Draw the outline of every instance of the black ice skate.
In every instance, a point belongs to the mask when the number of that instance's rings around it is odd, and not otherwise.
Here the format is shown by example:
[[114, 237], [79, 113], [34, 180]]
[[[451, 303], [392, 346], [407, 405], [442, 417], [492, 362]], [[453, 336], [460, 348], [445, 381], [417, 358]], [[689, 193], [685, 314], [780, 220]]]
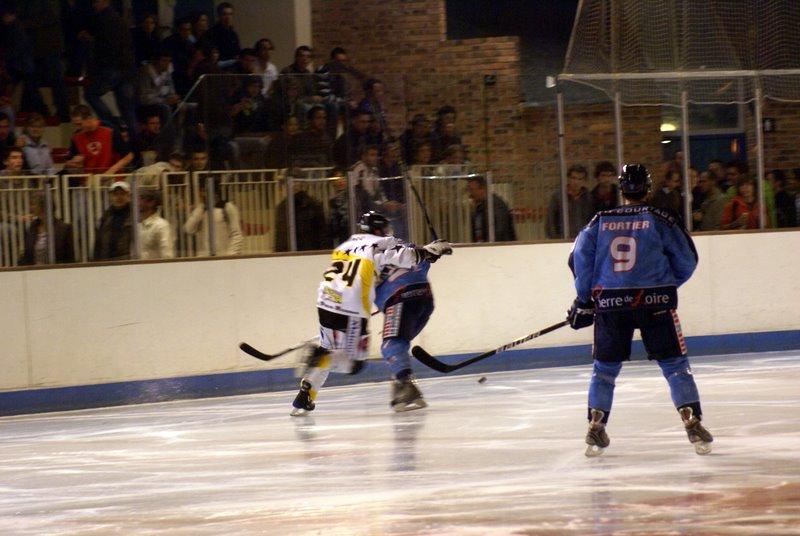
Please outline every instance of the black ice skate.
[[302, 380], [300, 389], [292, 405], [293, 408], [290, 414], [292, 416], [303, 416], [315, 409], [315, 404], [311, 396], [311, 383]]
[[599, 456], [604, 452], [605, 448], [609, 446], [610, 440], [605, 430], [605, 425], [602, 421], [604, 417], [605, 413], [599, 410], [591, 409], [591, 419], [585, 439], [587, 446], [585, 453], [586, 457], [594, 457]]
[[701, 423], [700, 418], [694, 416], [692, 408], [687, 406], [679, 409], [679, 413], [683, 421], [689, 440], [694, 447], [697, 454], [704, 455], [711, 452], [711, 444], [713, 441], [713, 436]]
[[403, 380], [393, 380], [392, 385], [391, 400], [390, 404], [395, 412], [404, 412], [423, 408], [427, 406], [413, 376], [410, 375]]

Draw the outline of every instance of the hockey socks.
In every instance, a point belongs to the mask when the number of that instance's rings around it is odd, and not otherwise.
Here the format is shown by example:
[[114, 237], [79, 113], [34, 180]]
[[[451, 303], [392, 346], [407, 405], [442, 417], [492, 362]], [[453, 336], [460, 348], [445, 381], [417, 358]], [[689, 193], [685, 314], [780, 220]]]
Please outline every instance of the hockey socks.
[[701, 410], [699, 393], [691, 371], [688, 359], [684, 356], [674, 358], [659, 360], [658, 363], [662, 370], [663, 375], [667, 379], [670, 389], [671, 397], [676, 408], [691, 407], [694, 415], [699, 418], [702, 414]]
[[615, 381], [622, 367], [622, 363], [606, 362], [595, 360], [589, 389], [588, 404], [589, 407], [587, 417], [589, 421], [592, 421], [592, 409], [601, 410], [603, 414], [602, 419], [602, 423], [607, 423], [612, 405], [615, 385]]
[[398, 337], [391, 337], [383, 340], [381, 347], [381, 353], [384, 359], [389, 366], [396, 379], [404, 379], [411, 371], [411, 360], [409, 352], [410, 342]]

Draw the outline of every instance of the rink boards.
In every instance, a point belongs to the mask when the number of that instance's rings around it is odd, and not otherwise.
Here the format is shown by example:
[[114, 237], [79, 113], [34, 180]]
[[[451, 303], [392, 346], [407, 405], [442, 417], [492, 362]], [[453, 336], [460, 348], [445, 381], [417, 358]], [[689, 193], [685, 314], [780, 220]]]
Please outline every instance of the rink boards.
[[[239, 352], [237, 342], [244, 340], [266, 352], [275, 352], [316, 334], [315, 289], [328, 260], [325, 254], [1, 272], [0, 323], [5, 327], [0, 356], [0, 415], [167, 399], [247, 393], [288, 388], [295, 384], [291, 371], [293, 354], [266, 364]], [[796, 305], [800, 299], [800, 231], [696, 236], [700, 262], [697, 273], [680, 291], [680, 316], [692, 355], [800, 348]], [[575, 294], [566, 261], [572, 244], [548, 243], [458, 248], [453, 256], [436, 264], [431, 271], [437, 307], [429, 326], [416, 342], [435, 354], [459, 356], [490, 349], [560, 320]], [[588, 363], [591, 330], [575, 332], [567, 328], [544, 336], [522, 350], [493, 358], [466, 372]], [[360, 376], [336, 378], [339, 383], [385, 380], [388, 371], [378, 362]], [[372, 333], [379, 333], [380, 315], [372, 320]], [[377, 356], [378, 340], [373, 340], [372, 355]]]

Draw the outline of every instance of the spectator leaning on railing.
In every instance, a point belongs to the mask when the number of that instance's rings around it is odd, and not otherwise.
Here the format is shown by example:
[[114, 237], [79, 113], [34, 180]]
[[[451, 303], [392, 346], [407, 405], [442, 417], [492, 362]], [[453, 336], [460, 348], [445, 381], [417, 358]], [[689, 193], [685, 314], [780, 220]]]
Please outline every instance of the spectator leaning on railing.
[[[729, 200], [738, 195], [738, 184], [745, 179], [749, 180], [748, 176], [749, 170], [746, 163], [742, 162], [734, 161], [729, 163], [726, 169], [726, 176], [730, 185], [725, 192]], [[764, 181], [764, 194], [765, 208], [769, 222], [775, 222], [777, 218], [775, 207], [775, 192], [773, 191], [772, 184], [768, 181]], [[758, 190], [756, 187], [756, 196], [759, 197]], [[770, 227], [771, 223], [765, 226]]]
[[682, 211], [683, 203], [681, 193], [681, 172], [672, 170], [667, 172], [660, 186], [653, 194], [650, 204], [654, 207], [673, 211], [677, 216], [682, 217]]
[[[725, 207], [721, 221], [721, 229], [725, 230], [736, 229], [759, 229], [759, 222], [760, 204], [758, 199], [756, 190], [757, 186], [755, 178], [744, 176], [739, 179], [737, 193], [730, 199]], [[772, 227], [769, 213], [767, 210], [766, 215], [766, 219], [764, 227]]]
[[151, 188], [145, 188], [140, 191], [139, 198], [140, 221], [139, 226], [140, 231], [141, 259], [168, 259], [174, 257], [174, 246], [171, 229], [169, 222], [158, 214], [158, 209], [161, 204], [161, 195], [158, 190]]
[[783, 188], [776, 196], [776, 207], [778, 223], [778, 227], [796, 227], [800, 221], [800, 197], [799, 193], [800, 187], [800, 183], [794, 171], [789, 170], [791, 172], [782, 179], [783, 184]]
[[700, 174], [698, 182], [698, 187], [703, 194], [704, 198], [699, 210], [693, 212], [693, 219], [696, 229], [703, 231], [711, 231], [720, 229], [720, 222], [727, 202], [727, 198], [723, 192], [721, 192], [718, 186], [718, 180], [714, 172], [709, 170]]
[[581, 230], [591, 219], [595, 213], [590, 196], [586, 187], [588, 173], [585, 167], [581, 165], [573, 165], [567, 171], [567, 200], [569, 231], [569, 236], [564, 236], [564, 230], [562, 226], [562, 198], [560, 188], [553, 192], [549, 204], [546, 225], [546, 236], [550, 239], [566, 238], [571, 239], [575, 238]]
[[[488, 219], [489, 214], [487, 205], [488, 193], [486, 179], [481, 176], [470, 177], [467, 184], [468, 194], [473, 204], [471, 219], [472, 242], [486, 242], [490, 241]], [[496, 194], [492, 194], [494, 218], [495, 242], [517, 241], [512, 215], [505, 201]]]
[[595, 178], [597, 183], [591, 192], [592, 205], [595, 212], [612, 209], [618, 207], [618, 196], [616, 180], [617, 174], [615, 166], [610, 161], [600, 161], [595, 168]]
[[119, 133], [111, 128], [101, 125], [100, 120], [86, 106], [78, 109], [81, 119], [81, 130], [74, 134], [72, 138], [70, 158], [64, 166], [73, 173], [114, 174], [122, 171], [133, 161], [134, 155], [130, 148], [122, 139]]
[[[216, 247], [216, 255], [220, 256], [227, 255], [237, 255], [241, 253], [243, 238], [240, 225], [240, 214], [238, 208], [231, 202], [224, 199], [218, 183], [214, 189], [215, 198], [213, 205], [213, 223], [215, 231]], [[184, 229], [187, 233], [197, 235], [197, 256], [206, 256], [210, 254], [208, 230], [208, 218], [206, 208], [206, 191], [205, 180], [201, 176], [199, 189], [200, 195], [200, 201], [195, 207], [184, 225]]]
[[93, 260], [97, 261], [106, 260], [126, 260], [131, 258], [131, 250], [133, 231], [133, 222], [130, 201], [130, 186], [124, 181], [117, 181], [111, 184], [109, 191], [110, 206], [101, 217], [96, 231]]
[[379, 180], [379, 150], [377, 145], [365, 145], [362, 150], [360, 159], [352, 167], [348, 174], [355, 185], [356, 199], [356, 214], [364, 214], [370, 211], [383, 211], [383, 205], [387, 200]]
[[[49, 255], [49, 243], [52, 238], [48, 234], [45, 198], [44, 194], [37, 192], [32, 195], [30, 203], [33, 218], [25, 230], [24, 249], [18, 265], [43, 265], [50, 264]], [[54, 215], [53, 220], [55, 263], [75, 263], [72, 228], [70, 224], [65, 223]]]
[[[310, 196], [306, 190], [306, 185], [302, 179], [293, 180], [294, 215], [296, 248], [297, 251], [321, 250], [330, 248], [331, 244], [329, 236], [322, 203]], [[290, 247], [287, 208], [287, 200], [283, 199], [276, 208], [275, 251], [280, 252], [290, 251]]]

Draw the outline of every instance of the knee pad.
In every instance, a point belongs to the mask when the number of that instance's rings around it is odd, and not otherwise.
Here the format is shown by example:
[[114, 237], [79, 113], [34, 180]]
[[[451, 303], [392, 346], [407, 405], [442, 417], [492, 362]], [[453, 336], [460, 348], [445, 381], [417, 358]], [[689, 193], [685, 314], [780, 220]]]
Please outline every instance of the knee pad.
[[381, 354], [386, 361], [390, 363], [397, 360], [398, 357], [407, 356], [409, 355], [410, 342], [397, 337], [392, 337], [383, 340], [381, 347]]
[[664, 376], [668, 380], [678, 374], [686, 374], [691, 375], [691, 371], [688, 358], [684, 356], [660, 360], [658, 362]]
[[668, 383], [670, 388], [671, 397], [676, 408], [678, 408], [695, 403], [699, 403], [699, 395], [687, 357], [678, 357], [659, 361], [658, 362], [664, 376]]
[[622, 362], [607, 362], [596, 360], [595, 359], [593, 369], [593, 376], [595, 376], [599, 379], [614, 386], [616, 378], [621, 370], [622, 366]]

